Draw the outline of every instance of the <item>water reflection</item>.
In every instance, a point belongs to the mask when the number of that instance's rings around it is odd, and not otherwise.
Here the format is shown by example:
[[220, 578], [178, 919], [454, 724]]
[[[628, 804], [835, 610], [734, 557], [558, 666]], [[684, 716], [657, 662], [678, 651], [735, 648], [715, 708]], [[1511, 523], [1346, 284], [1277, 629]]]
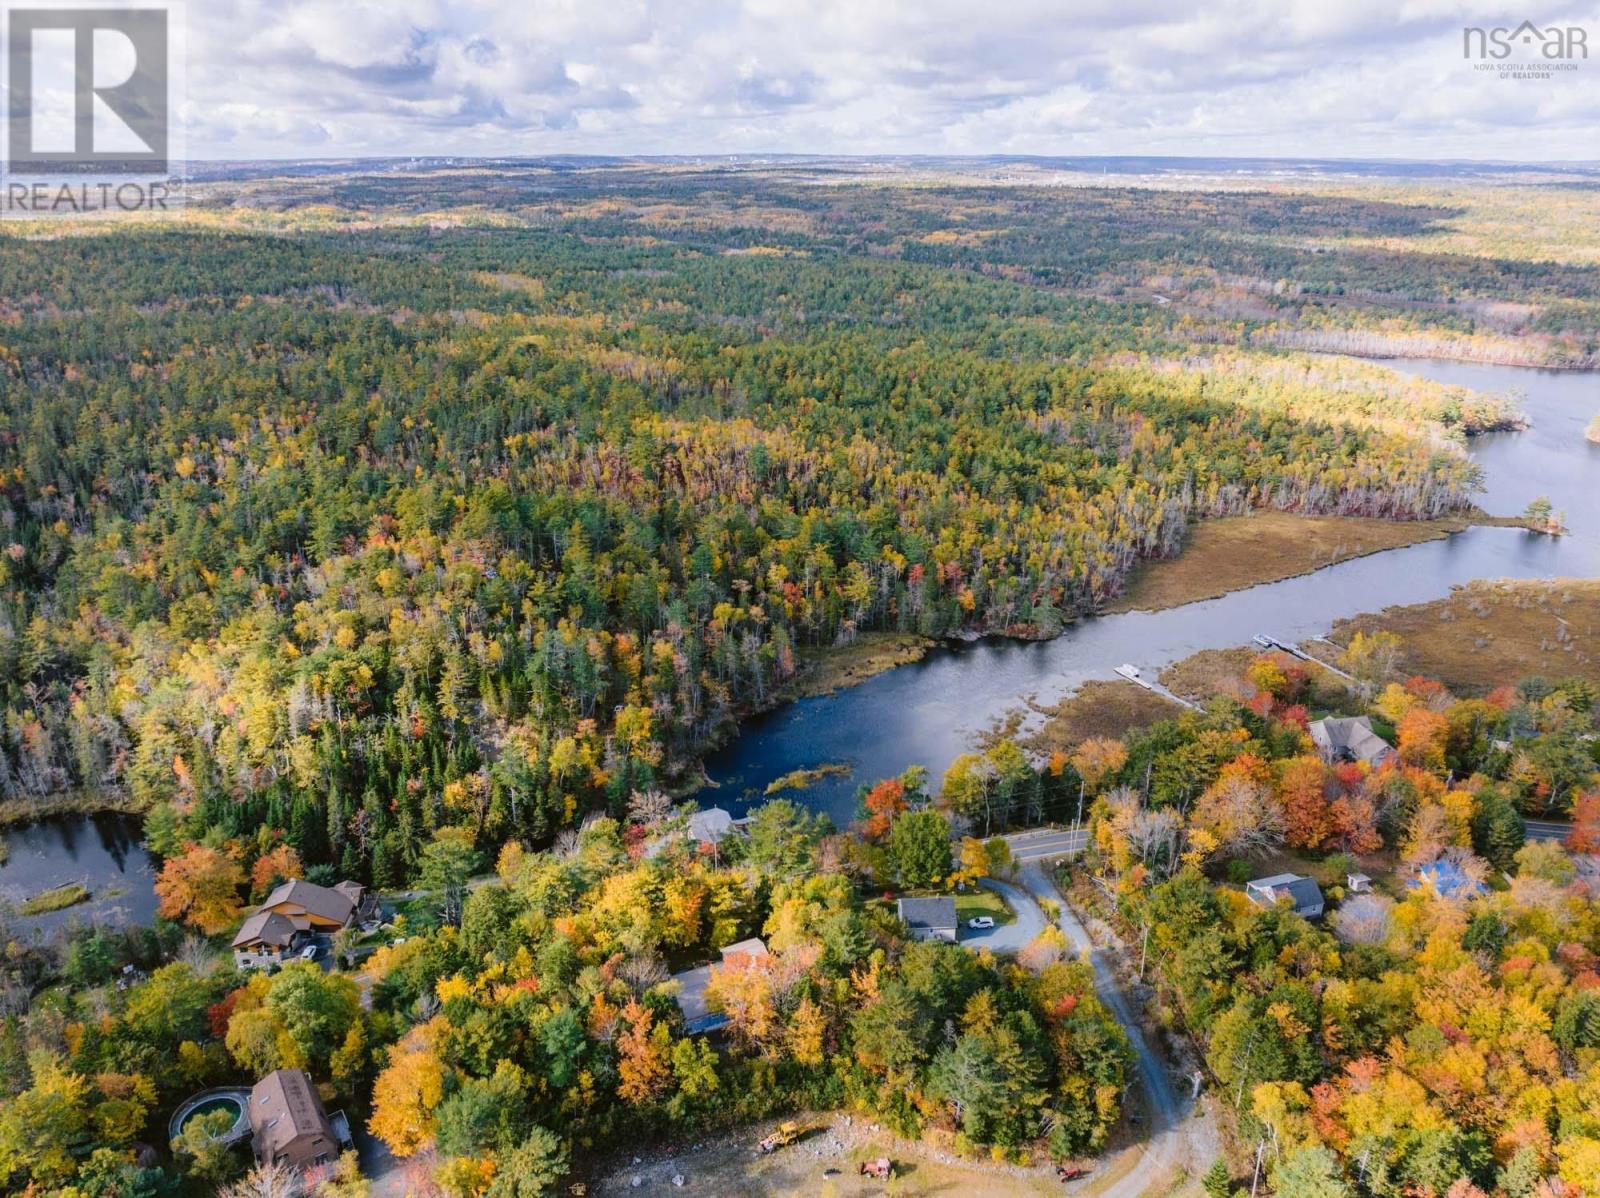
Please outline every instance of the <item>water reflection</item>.
[[1123, 661], [1154, 671], [1201, 650], [1238, 646], [1259, 632], [1297, 640], [1327, 632], [1336, 619], [1390, 606], [1430, 601], [1475, 578], [1600, 577], [1600, 508], [1595, 499], [1600, 453], [1583, 439], [1584, 426], [1600, 407], [1600, 375], [1448, 363], [1396, 362], [1395, 367], [1487, 391], [1522, 390], [1533, 429], [1477, 439], [1472, 452], [1488, 475], [1482, 506], [1497, 514], [1516, 514], [1540, 494], [1566, 512], [1573, 535], [1558, 539], [1509, 528], [1474, 528], [1446, 539], [1352, 560], [1308, 575], [1157, 613], [1130, 613], [1082, 621], [1048, 644], [987, 642], [938, 650], [922, 662], [892, 671], [834, 695], [804, 700], [759, 718], [706, 764], [712, 784], [697, 797], [739, 813], [761, 799], [766, 785], [785, 773], [826, 763], [852, 765], [850, 778], [826, 778], [803, 793], [803, 802], [842, 823], [853, 817], [855, 787], [921, 763], [938, 776], [984, 730], [1028, 698], [1051, 704], [1090, 678], [1107, 678]]

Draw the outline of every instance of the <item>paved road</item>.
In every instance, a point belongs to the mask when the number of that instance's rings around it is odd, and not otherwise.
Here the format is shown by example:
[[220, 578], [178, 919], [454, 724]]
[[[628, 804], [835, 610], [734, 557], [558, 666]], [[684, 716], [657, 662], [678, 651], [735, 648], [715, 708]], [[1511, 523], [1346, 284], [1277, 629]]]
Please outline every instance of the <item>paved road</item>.
[[1082, 851], [1087, 846], [1088, 834], [1086, 829], [1081, 828], [1076, 830], [1041, 829], [1009, 834], [1004, 837], [1011, 847], [1014, 860], [1024, 863], [1072, 855]]
[[1147, 1096], [1150, 1127], [1145, 1151], [1134, 1168], [1098, 1193], [1099, 1198], [1137, 1198], [1181, 1161], [1193, 1175], [1209, 1166], [1210, 1160], [1185, 1160], [1192, 1138], [1185, 1132], [1192, 1102], [1176, 1092], [1162, 1059], [1151, 1049], [1134, 1014], [1134, 1007], [1118, 983], [1107, 951], [1095, 948], [1085, 929], [1062, 898], [1042, 866], [1036, 863], [1023, 866], [1020, 881], [1033, 898], [1058, 903], [1060, 911], [1059, 925], [1075, 952], [1086, 956], [1094, 969], [1096, 992], [1127, 1033], [1137, 1057], [1137, 1074]]
[[1526, 840], [1563, 840], [1571, 832], [1572, 828], [1570, 824], [1548, 821], [1525, 820]]
[[1013, 923], [986, 930], [971, 930], [964, 926], [959, 929], [959, 941], [964, 948], [986, 948], [996, 952], [1016, 952], [1036, 938], [1046, 928], [1046, 920], [1040, 907], [1024, 891], [1013, 885], [993, 879], [981, 879], [979, 885], [1002, 896], [1017, 916]]

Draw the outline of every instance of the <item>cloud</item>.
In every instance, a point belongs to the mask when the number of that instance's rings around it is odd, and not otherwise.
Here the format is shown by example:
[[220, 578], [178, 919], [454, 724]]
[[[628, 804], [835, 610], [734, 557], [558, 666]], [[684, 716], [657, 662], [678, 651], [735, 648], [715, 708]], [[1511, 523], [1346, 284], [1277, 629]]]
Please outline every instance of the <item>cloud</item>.
[[1600, 99], [1600, 0], [1529, 15], [1542, 22], [1588, 26], [1596, 59], [1548, 82], [1500, 80], [1462, 60], [1462, 26], [1504, 24], [1505, 12], [1474, 0], [1220, 0], [1197, 12], [1162, 0], [981, 0], [677, 0], [584, 0], [210, 0], [189, 5], [189, 148], [194, 157], [445, 154], [848, 152], [852, 153], [1215, 154], [1553, 159], [1591, 157]]

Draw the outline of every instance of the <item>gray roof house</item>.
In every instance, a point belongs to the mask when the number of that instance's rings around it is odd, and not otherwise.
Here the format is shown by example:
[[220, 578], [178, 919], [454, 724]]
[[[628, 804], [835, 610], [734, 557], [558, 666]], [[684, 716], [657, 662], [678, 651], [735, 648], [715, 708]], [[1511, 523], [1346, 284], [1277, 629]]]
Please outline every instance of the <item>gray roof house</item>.
[[[672, 975], [679, 987], [676, 1000], [684, 1016], [687, 1033], [691, 1035], [702, 1034], [718, 1030], [728, 1022], [726, 1016], [710, 1010], [705, 994], [716, 965], [707, 964]], [[770, 955], [765, 943], [758, 938], [751, 938], [721, 948], [722, 965], [738, 962], [751, 964]]]
[[1329, 762], [1348, 761], [1360, 761], [1376, 767], [1395, 755], [1395, 750], [1374, 731], [1369, 718], [1363, 716], [1350, 718], [1329, 718], [1312, 722], [1309, 727], [1310, 734], [1320, 754]]
[[954, 898], [950, 896], [919, 898], [900, 898], [897, 903], [897, 915], [908, 927], [913, 938], [920, 940], [939, 939], [954, 943], [958, 938], [958, 923]]
[[719, 807], [712, 807], [695, 811], [688, 817], [688, 838], [698, 843], [716, 845], [736, 830], [736, 822], [728, 811]]
[[1315, 880], [1304, 876], [1286, 873], [1250, 881], [1245, 888], [1245, 894], [1252, 902], [1264, 907], [1270, 907], [1281, 901], [1290, 901], [1296, 914], [1308, 919], [1315, 919], [1323, 916], [1325, 905], [1324, 896]]

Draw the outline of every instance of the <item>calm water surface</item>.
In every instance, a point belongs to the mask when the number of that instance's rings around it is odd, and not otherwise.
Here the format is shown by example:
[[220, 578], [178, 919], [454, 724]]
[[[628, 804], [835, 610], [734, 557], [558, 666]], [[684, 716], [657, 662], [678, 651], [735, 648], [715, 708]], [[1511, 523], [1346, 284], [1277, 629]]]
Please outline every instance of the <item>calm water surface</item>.
[[[1490, 392], [1517, 391], [1534, 424], [1527, 432], [1488, 435], [1474, 440], [1471, 455], [1484, 467], [1487, 487], [1480, 504], [1495, 514], [1516, 514], [1541, 495], [1566, 512], [1572, 535], [1556, 540], [1511, 529], [1476, 528], [1453, 537], [1350, 561], [1308, 575], [1157, 613], [1129, 613], [1081, 621], [1051, 643], [987, 641], [950, 647], [831, 696], [800, 701], [751, 721], [739, 737], [707, 761], [711, 785], [698, 798], [741, 813], [775, 779], [791, 771], [826, 763], [851, 764], [853, 777], [827, 779], [803, 793], [803, 801], [843, 824], [852, 818], [856, 786], [922, 763], [937, 777], [978, 734], [1029, 697], [1048, 704], [1127, 661], [1152, 672], [1203, 649], [1235, 647], [1260, 632], [1291, 640], [1327, 633], [1334, 620], [1391, 605], [1431, 601], [1473, 578], [1600, 577], [1600, 447], [1586, 443], [1583, 429], [1600, 408], [1600, 372], [1557, 372], [1434, 361], [1396, 360], [1387, 363], [1398, 370]], [[0, 897], [17, 901], [52, 886], [82, 880], [94, 893], [94, 903], [21, 922], [44, 931], [78, 917], [147, 922], [154, 916], [153, 862], [139, 844], [136, 820], [107, 816], [49, 821], [4, 832], [10, 859], [0, 867]]]
[[1292, 641], [1328, 632], [1335, 620], [1392, 605], [1431, 601], [1473, 578], [1600, 577], [1600, 448], [1585, 441], [1583, 429], [1600, 408], [1600, 374], [1414, 360], [1387, 362], [1396, 369], [1489, 392], [1517, 391], [1534, 425], [1529, 431], [1476, 437], [1471, 452], [1487, 475], [1480, 505], [1494, 514], [1518, 514], [1538, 495], [1565, 511], [1572, 535], [1557, 540], [1516, 529], [1474, 528], [1450, 538], [1361, 558], [1306, 575], [1155, 613], [1136, 612], [1083, 620], [1046, 644], [989, 641], [937, 650], [919, 663], [900, 667], [833, 695], [803, 700], [760, 717], [706, 763], [711, 783], [697, 797], [740, 813], [775, 779], [791, 771], [826, 763], [848, 763], [854, 771], [850, 778], [827, 778], [802, 793], [802, 801], [841, 823], [853, 818], [856, 786], [922, 763], [937, 777], [978, 735], [1028, 697], [1050, 704], [1090, 679], [1108, 678], [1124, 661], [1153, 672], [1201, 650], [1238, 646], [1260, 632]]

